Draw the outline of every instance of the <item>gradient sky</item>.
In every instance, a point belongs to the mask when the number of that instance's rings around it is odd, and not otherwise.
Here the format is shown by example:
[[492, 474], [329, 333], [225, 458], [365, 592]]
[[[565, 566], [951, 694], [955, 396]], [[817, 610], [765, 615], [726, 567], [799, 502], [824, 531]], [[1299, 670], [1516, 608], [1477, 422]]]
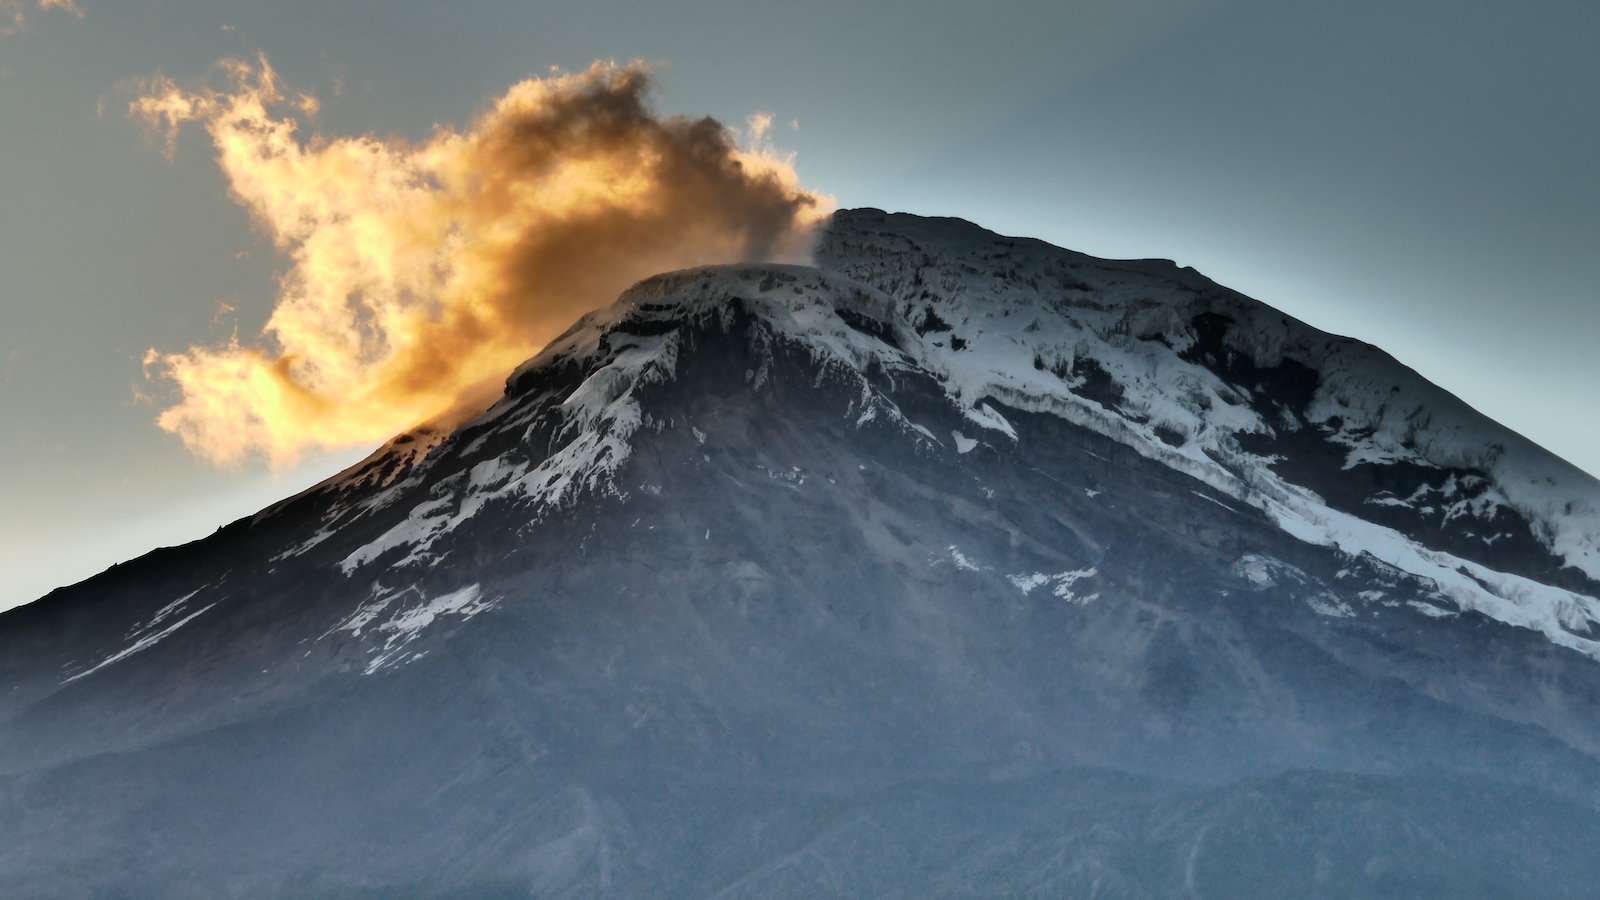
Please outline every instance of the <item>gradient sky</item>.
[[157, 73], [194, 79], [221, 57], [266, 52], [283, 77], [321, 97], [324, 133], [425, 136], [435, 123], [464, 123], [513, 82], [556, 65], [575, 70], [598, 58], [645, 59], [657, 67], [662, 111], [711, 114], [732, 125], [759, 109], [775, 114], [777, 146], [795, 152], [802, 181], [848, 205], [952, 216], [1107, 257], [1169, 257], [1323, 328], [1374, 342], [1475, 406], [1586, 469], [1600, 473], [1600, 168], [1599, 10], [1594, 3], [1286, 3], [1281, 0], [991, 3], [557, 3], [229, 2], [225, 0], [77, 0], [83, 17], [26, 2], [23, 26], [0, 40], [0, 609], [29, 600], [156, 546], [189, 540], [320, 479], [371, 448], [316, 458], [288, 471], [214, 469], [155, 426], [141, 355], [260, 331], [285, 262], [233, 201], [201, 134], [185, 134], [174, 159], [124, 115], [133, 81]]

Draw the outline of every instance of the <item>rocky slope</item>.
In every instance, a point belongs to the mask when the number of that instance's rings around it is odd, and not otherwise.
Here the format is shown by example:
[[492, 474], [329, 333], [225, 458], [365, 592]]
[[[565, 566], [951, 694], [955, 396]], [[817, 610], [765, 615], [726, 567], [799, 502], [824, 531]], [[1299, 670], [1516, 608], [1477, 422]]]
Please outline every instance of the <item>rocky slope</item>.
[[0, 617], [0, 872], [25, 895], [316, 896], [1021, 896], [1584, 896], [1600, 872], [1588, 851], [1600, 833], [1600, 485], [1363, 344], [1326, 335], [1166, 261], [1107, 261], [946, 221], [859, 210], [837, 214], [813, 267], [736, 266], [663, 274], [592, 314], [510, 376], [504, 398], [465, 426], [405, 434], [344, 474], [188, 547], [159, 551]]

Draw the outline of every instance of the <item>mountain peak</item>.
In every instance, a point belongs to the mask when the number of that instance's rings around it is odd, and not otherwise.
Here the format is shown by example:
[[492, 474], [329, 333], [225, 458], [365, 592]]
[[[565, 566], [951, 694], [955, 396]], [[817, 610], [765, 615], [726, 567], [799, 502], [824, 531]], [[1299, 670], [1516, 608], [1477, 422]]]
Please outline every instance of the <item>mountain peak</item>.
[[[759, 264], [705, 267], [657, 275], [627, 290], [615, 304], [587, 315], [509, 377], [505, 397], [458, 432], [407, 443], [361, 471], [385, 473], [379, 482], [336, 478], [331, 487], [339, 496], [312, 537], [283, 552], [295, 556], [409, 488], [431, 485], [408, 517], [338, 562], [348, 576], [403, 547], [402, 564], [426, 564], [433, 542], [490, 502], [520, 502], [535, 519], [591, 493], [627, 495], [616, 481], [637, 429], [666, 427], [641, 398], [650, 387], [670, 383], [700, 332], [740, 330], [756, 350], [757, 362], [741, 373], [743, 387], [760, 393], [775, 348], [784, 347], [852, 384], [847, 417], [890, 424], [912, 443], [959, 456], [982, 441], [1003, 449], [1018, 439], [1008, 415], [1048, 414], [1098, 432], [1256, 511], [1293, 536], [1434, 583], [1453, 606], [1541, 632], [1558, 643], [1600, 658], [1600, 483], [1488, 419], [1370, 345], [1327, 334], [1166, 260], [1102, 260], [1030, 239], [1005, 238], [959, 219], [935, 219], [864, 209], [839, 212], [819, 242], [816, 267]], [[910, 373], [930, 379], [968, 428], [938, 435], [903, 412], [894, 397], [893, 377]], [[519, 440], [487, 456], [484, 448], [542, 417], [554, 423], [538, 452]]]
[[[1600, 785], [1600, 586], [1594, 574], [1596, 483], [1361, 342], [1328, 335], [1165, 260], [1100, 260], [960, 222], [860, 210], [841, 213], [817, 245], [816, 266], [726, 265], [657, 275], [580, 321], [507, 378], [503, 396], [477, 416], [415, 428], [337, 477], [195, 544], [164, 551], [5, 615], [9, 652], [0, 655], [0, 795], [31, 827], [3, 856], [22, 894], [41, 878], [88, 896], [118, 881], [119, 847], [169, 847], [172, 882], [211, 895], [248, 883], [270, 893], [434, 895], [464, 884], [514, 895], [870, 895], [924, 878], [928, 847], [949, 846], [954, 884], [1019, 894], [1179, 895], [1201, 870], [1239, 871], [1238, 841], [1212, 850], [1217, 833], [1280, 855], [1273, 824], [1291, 817], [1323, 828], [1293, 870], [1368, 873], [1407, 836], [1454, 821], [1458, 837], [1403, 845], [1452, 875], [1461, 860], [1561, 837], [1573, 897], [1595, 882], [1585, 846]], [[1513, 797], [1523, 800], [1512, 833], [1478, 829]], [[1020, 881], [1014, 851], [1037, 863]], [[164, 822], [149, 809], [196, 810]], [[928, 816], [930, 802], [971, 811]]]
[[[406, 497], [411, 511], [375, 538], [346, 549], [336, 564], [349, 577], [376, 565], [429, 565], [437, 542], [490, 503], [513, 503], [538, 520], [587, 496], [628, 497], [620, 476], [638, 430], [683, 426], [651, 408], [644, 395], [670, 384], [703, 332], [738, 332], [753, 353], [750, 367], [727, 375], [743, 390], [762, 392], [775, 352], [800, 353], [824, 375], [850, 384], [844, 415], [860, 426], [886, 426], [926, 452], [961, 455], [982, 444], [1005, 452], [1019, 439], [1010, 419], [1019, 414], [1054, 416], [1103, 435], [1185, 475], [1299, 539], [1434, 585], [1449, 606], [1541, 632], [1558, 643], [1600, 658], [1600, 484], [1468, 407], [1373, 347], [1325, 333], [1164, 260], [1101, 260], [1033, 240], [1005, 238], [963, 221], [850, 209], [837, 215], [816, 249], [818, 266], [746, 265], [705, 267], [657, 275], [628, 290], [611, 306], [586, 316], [509, 377], [504, 398], [452, 435], [434, 434], [396, 448], [359, 470], [380, 477], [335, 479], [323, 492], [333, 496], [311, 536], [280, 552], [286, 558], [306, 553], [345, 527]], [[893, 382], [911, 376], [926, 379], [967, 425], [939, 434], [902, 409]]]

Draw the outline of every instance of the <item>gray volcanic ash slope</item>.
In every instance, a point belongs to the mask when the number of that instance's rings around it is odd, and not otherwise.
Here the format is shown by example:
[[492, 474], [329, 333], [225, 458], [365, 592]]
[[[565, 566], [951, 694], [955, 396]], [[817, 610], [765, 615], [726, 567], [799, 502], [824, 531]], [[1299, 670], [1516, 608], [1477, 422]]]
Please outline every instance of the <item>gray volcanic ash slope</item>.
[[1217, 896], [1591, 896], [1600, 869], [1600, 485], [1364, 344], [1326, 335], [1166, 261], [1105, 261], [947, 221], [860, 210], [837, 214], [812, 267], [736, 266], [663, 274], [582, 321], [509, 378], [503, 399], [463, 427], [404, 434], [346, 473], [197, 543], [156, 552], [0, 617], [0, 877], [14, 896]]

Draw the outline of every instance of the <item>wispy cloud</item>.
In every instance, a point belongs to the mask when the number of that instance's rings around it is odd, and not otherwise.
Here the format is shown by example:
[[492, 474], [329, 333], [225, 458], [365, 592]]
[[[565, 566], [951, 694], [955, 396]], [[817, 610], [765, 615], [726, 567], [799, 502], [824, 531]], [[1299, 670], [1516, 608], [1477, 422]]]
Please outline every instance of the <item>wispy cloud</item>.
[[40, 11], [59, 10], [80, 19], [85, 18], [85, 12], [76, 0], [34, 0], [33, 4], [25, 0], [0, 0], [0, 36], [9, 36], [17, 34], [26, 27], [29, 11], [35, 9]]

